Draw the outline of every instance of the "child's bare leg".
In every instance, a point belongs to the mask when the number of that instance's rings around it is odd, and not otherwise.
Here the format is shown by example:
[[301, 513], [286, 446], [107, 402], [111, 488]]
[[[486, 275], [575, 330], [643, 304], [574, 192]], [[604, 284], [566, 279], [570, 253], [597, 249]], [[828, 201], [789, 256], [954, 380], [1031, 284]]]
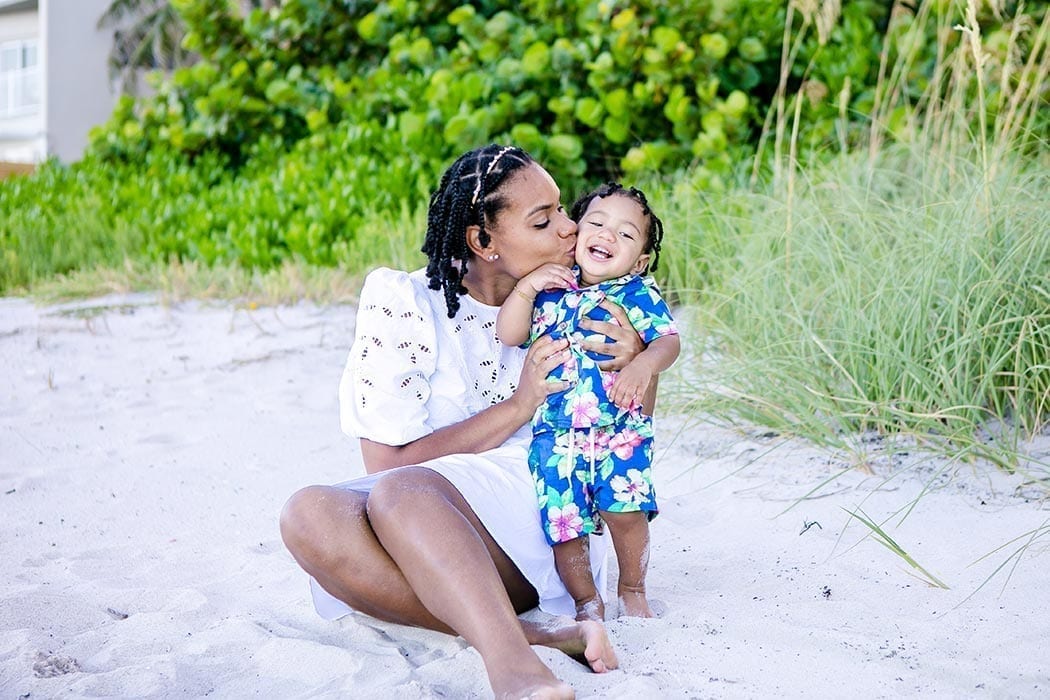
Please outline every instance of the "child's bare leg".
[[617, 594], [622, 614], [634, 617], [655, 617], [646, 599], [645, 581], [649, 559], [649, 530], [647, 513], [642, 512], [612, 513], [603, 511], [602, 516], [610, 530], [619, 565], [619, 577]]
[[604, 620], [604, 605], [596, 589], [590, 565], [589, 539], [586, 535], [569, 541], [552, 545], [557, 571], [568, 591], [575, 601], [576, 611], [576, 620]]

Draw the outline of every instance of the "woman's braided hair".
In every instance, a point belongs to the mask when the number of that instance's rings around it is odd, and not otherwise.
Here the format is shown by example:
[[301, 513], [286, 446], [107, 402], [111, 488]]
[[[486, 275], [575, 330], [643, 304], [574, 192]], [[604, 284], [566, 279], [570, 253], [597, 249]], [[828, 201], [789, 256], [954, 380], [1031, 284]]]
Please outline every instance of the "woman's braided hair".
[[511, 174], [535, 161], [523, 150], [517, 147], [492, 144], [462, 154], [445, 172], [437, 189], [432, 193], [429, 204], [426, 237], [421, 251], [428, 257], [427, 274], [430, 289], [443, 291], [449, 318], [454, 318], [460, 306], [459, 296], [468, 292], [461, 282], [468, 270], [468, 263], [473, 257], [466, 240], [466, 229], [474, 224], [480, 227], [479, 242], [486, 247], [491, 240], [485, 226], [495, 223], [500, 212], [507, 206], [507, 200], [499, 191]]
[[634, 187], [626, 188], [616, 182], [609, 182], [579, 197], [571, 207], [571, 218], [578, 224], [594, 198], [605, 198], [615, 195], [627, 197], [638, 203], [649, 222], [643, 253], [651, 253], [651, 262], [647, 267], [646, 272], [655, 271], [658, 264], [663, 235], [663, 226], [662, 222], [651, 209], [644, 193]]

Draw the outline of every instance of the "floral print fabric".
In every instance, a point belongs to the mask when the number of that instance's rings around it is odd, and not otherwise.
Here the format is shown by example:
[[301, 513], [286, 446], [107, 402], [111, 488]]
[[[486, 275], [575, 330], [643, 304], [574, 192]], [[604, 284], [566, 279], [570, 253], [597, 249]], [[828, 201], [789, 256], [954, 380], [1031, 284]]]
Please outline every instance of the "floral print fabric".
[[540, 510], [541, 524], [548, 541], [552, 545], [601, 531], [600, 512], [646, 512], [651, 520], [657, 513], [656, 497], [651, 476], [651, 465], [653, 445], [651, 420], [646, 416], [628, 425], [544, 432], [534, 436], [529, 453], [529, 463], [534, 479]]
[[583, 351], [578, 341], [586, 337], [578, 324], [583, 318], [615, 322], [611, 314], [598, 306], [606, 298], [624, 308], [632, 325], [646, 344], [664, 335], [677, 335], [677, 327], [652, 277], [631, 275], [576, 290], [553, 290], [541, 292], [536, 299], [529, 343], [546, 334], [570, 339], [570, 359], [550, 374], [550, 381], [569, 381], [569, 389], [550, 395], [534, 416], [529, 460], [536, 486], [544, 531], [551, 545], [600, 531], [600, 512], [646, 512], [654, 518], [657, 510], [651, 477], [652, 435], [651, 417], [642, 415], [640, 404], [621, 410], [610, 401], [607, 393], [615, 381], [616, 372], [602, 372], [596, 364], [609, 356]]
[[597, 305], [607, 299], [624, 308], [632, 325], [646, 344], [659, 337], [678, 334], [675, 322], [653, 279], [636, 275], [627, 276], [576, 290], [549, 290], [537, 294], [529, 343], [544, 335], [569, 338], [571, 358], [550, 374], [550, 381], [565, 380], [572, 386], [565, 391], [551, 394], [537, 412], [533, 422], [533, 433], [556, 428], [583, 428], [613, 424], [629, 413], [640, 415], [640, 406], [633, 407], [629, 412], [618, 409], [608, 398], [607, 392], [615, 380], [617, 373], [600, 371], [596, 363], [610, 357], [602, 354], [584, 352], [578, 343], [582, 339], [604, 340], [601, 334], [585, 335], [578, 323], [583, 319], [616, 322], [611, 314]]

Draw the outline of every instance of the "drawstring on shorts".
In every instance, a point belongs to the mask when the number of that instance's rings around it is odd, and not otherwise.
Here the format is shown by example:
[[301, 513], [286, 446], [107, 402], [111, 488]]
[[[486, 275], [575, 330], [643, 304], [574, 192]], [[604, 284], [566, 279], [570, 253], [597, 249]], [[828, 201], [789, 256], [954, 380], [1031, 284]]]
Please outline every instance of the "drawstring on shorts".
[[[588, 430], [590, 441], [590, 452], [589, 456], [590, 476], [590, 484], [592, 487], [596, 479], [596, 439], [594, 427], [592, 425]], [[569, 429], [570, 436], [568, 447], [568, 460], [570, 467], [570, 474], [574, 469], [575, 435], [577, 431], [574, 427]]]

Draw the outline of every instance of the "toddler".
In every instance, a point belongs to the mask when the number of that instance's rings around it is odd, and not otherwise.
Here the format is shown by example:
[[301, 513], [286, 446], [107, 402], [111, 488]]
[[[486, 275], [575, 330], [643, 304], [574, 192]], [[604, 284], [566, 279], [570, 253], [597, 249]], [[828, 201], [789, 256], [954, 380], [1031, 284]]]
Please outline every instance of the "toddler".
[[[649, 521], [658, 513], [651, 476], [653, 428], [650, 405], [648, 416], [641, 402], [655, 376], [672, 365], [681, 350], [676, 325], [649, 272], [656, 268], [663, 234], [662, 222], [651, 210], [643, 192], [611, 182], [581, 197], [572, 207], [571, 216], [578, 224], [574, 269], [552, 263], [541, 266], [521, 279], [498, 313], [497, 335], [505, 345], [528, 344], [544, 334], [570, 339], [571, 359], [551, 373], [550, 380], [569, 382], [569, 389], [550, 394], [534, 415], [529, 464], [535, 480], [543, 529], [553, 550], [558, 573], [575, 601], [578, 619], [604, 619], [604, 605], [590, 573], [587, 535], [601, 531], [603, 521], [609, 528], [619, 565], [618, 597], [623, 615], [652, 617], [645, 591], [645, 578], [649, 555]], [[598, 305], [607, 299], [623, 307], [647, 348], [617, 373], [600, 368], [607, 356], [582, 350], [580, 320], [614, 321], [612, 315]]]

